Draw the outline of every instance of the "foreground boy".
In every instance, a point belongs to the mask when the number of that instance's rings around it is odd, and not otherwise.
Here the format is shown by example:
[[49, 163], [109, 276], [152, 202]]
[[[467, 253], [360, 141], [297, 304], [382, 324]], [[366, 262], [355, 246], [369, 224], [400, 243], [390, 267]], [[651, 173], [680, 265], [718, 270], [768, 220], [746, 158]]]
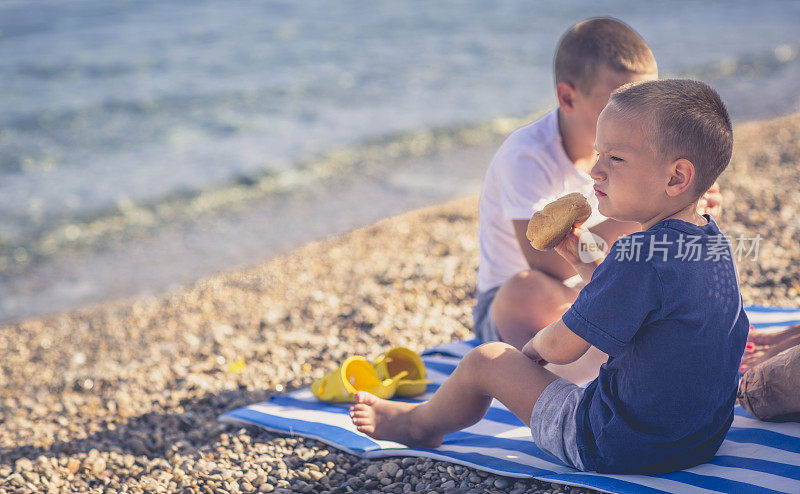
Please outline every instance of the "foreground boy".
[[[554, 252], [540, 252], [532, 249], [525, 236], [528, 221], [533, 211], [570, 191], [589, 195], [594, 212], [585, 225], [588, 230], [604, 239], [608, 245], [622, 235], [638, 231], [639, 224], [608, 219], [597, 210], [592, 188], [593, 182], [588, 173], [595, 159], [593, 148], [597, 119], [613, 90], [626, 83], [657, 79], [657, 66], [651, 50], [640, 36], [623, 22], [610, 18], [592, 18], [574, 25], [561, 38], [555, 55], [554, 66], [558, 107], [537, 121], [513, 132], [496, 153], [486, 174], [480, 200], [479, 233], [480, 257], [477, 286], [477, 302], [473, 312], [474, 331], [482, 341], [503, 341], [520, 348], [540, 329], [559, 318], [577, 296], [581, 282], [573, 267]], [[593, 348], [579, 362], [555, 370], [560, 375], [580, 383], [594, 378], [607, 355]], [[710, 206], [718, 204], [721, 196], [713, 191], [700, 202], [709, 201]]]
[[[617, 240], [601, 264], [583, 263], [577, 255], [577, 234], [569, 234], [555, 249], [588, 283], [563, 316], [537, 333], [520, 351], [504, 342], [487, 343], [469, 352], [429, 401], [419, 404], [386, 401], [361, 391], [349, 413], [358, 430], [376, 438], [392, 440], [418, 447], [437, 447], [444, 436], [480, 421], [495, 397], [531, 428], [534, 441], [543, 451], [580, 470], [621, 473], [658, 473], [688, 468], [713, 458], [732, 422], [737, 385], [737, 372], [749, 325], [742, 306], [731, 249], [711, 216], [697, 214], [698, 200], [728, 164], [732, 148], [732, 131], [727, 111], [716, 92], [703, 83], [687, 80], [666, 80], [629, 84], [616, 91], [598, 119], [596, 145], [599, 157], [591, 172], [601, 214], [618, 220], [637, 222], [643, 230]], [[579, 359], [592, 345], [610, 356], [597, 377], [584, 389], [542, 368], [542, 362], [569, 363]]]

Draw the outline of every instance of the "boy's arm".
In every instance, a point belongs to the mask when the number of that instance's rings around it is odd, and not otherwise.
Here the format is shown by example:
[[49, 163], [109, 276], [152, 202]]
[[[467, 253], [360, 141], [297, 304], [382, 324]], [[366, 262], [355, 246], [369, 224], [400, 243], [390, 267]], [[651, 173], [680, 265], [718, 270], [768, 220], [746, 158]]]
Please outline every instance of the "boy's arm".
[[576, 271], [564, 258], [554, 251], [538, 251], [532, 247], [526, 235], [528, 224], [528, 220], [512, 220], [517, 239], [528, 264], [530, 268], [544, 272], [553, 277], [560, 280], [564, 280], [575, 275]]
[[539, 331], [533, 338], [526, 343], [522, 350], [525, 355], [541, 364], [548, 362], [556, 364], [566, 364], [576, 361], [588, 350], [591, 345], [573, 332], [564, 324], [560, 317], [558, 320]]

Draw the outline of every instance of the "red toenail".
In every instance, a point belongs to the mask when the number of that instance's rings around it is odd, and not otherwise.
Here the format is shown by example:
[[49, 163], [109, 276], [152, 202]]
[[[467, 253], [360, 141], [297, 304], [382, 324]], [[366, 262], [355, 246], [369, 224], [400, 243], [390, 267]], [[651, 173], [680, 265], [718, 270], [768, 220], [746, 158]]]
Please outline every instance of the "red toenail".
[[748, 352], [750, 352], [754, 350], [755, 348], [755, 344], [751, 342], [747, 342], [745, 347], [745, 351]]
[[755, 330], [755, 329], [754, 325], [750, 324], [749, 329], [751, 331]]

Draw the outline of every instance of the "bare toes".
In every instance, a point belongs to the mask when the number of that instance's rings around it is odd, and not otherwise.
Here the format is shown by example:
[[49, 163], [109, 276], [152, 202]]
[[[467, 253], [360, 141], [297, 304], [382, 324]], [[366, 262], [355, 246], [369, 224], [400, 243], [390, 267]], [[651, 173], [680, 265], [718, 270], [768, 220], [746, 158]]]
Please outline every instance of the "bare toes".
[[369, 417], [354, 417], [352, 420], [355, 425], [364, 425], [369, 424], [373, 422]]
[[363, 425], [361, 426], [357, 426], [357, 430], [360, 432], [370, 435], [374, 434], [375, 430], [375, 429], [373, 425]]
[[368, 392], [360, 391], [356, 393], [354, 398], [356, 403], [354, 406], [358, 407], [359, 405], [370, 406], [374, 405], [378, 398]]

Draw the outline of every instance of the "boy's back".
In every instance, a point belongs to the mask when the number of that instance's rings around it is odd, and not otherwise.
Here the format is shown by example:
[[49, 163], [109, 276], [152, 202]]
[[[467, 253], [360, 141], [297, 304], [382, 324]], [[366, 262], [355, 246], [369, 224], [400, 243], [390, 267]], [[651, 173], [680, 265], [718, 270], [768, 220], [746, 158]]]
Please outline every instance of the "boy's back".
[[571, 330], [608, 354], [610, 359], [601, 369], [599, 377], [588, 386], [577, 412], [579, 449], [585, 466], [598, 471], [661, 472], [686, 468], [710, 459], [719, 447], [731, 423], [736, 391], [738, 368], [749, 325], [742, 307], [736, 272], [728, 242], [711, 217], [707, 215], [708, 225], [699, 226], [677, 219], [663, 220], [645, 231], [632, 234], [617, 241], [576, 301], [562, 319]]

